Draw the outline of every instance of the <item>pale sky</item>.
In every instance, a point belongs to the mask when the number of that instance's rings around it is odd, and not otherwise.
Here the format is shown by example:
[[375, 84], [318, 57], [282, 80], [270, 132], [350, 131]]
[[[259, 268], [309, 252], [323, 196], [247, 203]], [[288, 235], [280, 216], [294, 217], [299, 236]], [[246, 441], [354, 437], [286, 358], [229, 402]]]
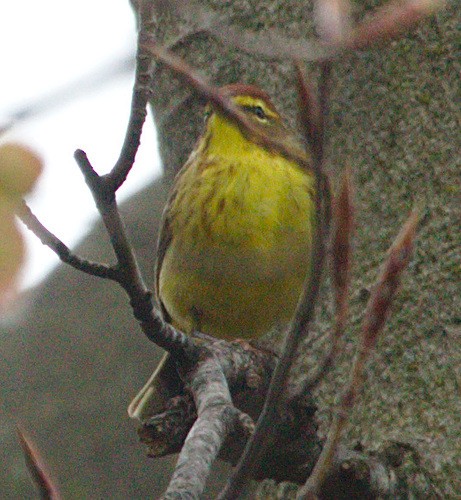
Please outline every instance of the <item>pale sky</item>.
[[[134, 54], [136, 38], [134, 20], [128, 0], [81, 0], [77, 2], [64, 2], [60, 0], [25, 0], [21, 2], [0, 2], [0, 64], [2, 76], [0, 82], [0, 126], [8, 121], [12, 114], [32, 103], [66, 88], [74, 82], [78, 82], [78, 92], [69, 91], [56, 106], [18, 124], [0, 140], [13, 140], [30, 146], [41, 155], [45, 163], [45, 171], [33, 195], [28, 198], [29, 204], [42, 222], [69, 246], [73, 246], [91, 226], [91, 222], [97, 215], [92, 198], [73, 159], [73, 151], [78, 148], [85, 150], [98, 173], [106, 173], [116, 161], [123, 139], [129, 112], [133, 74], [117, 74], [102, 84], [91, 86], [92, 80]], [[159, 166], [155, 133], [151, 118], [148, 118], [135, 166], [126, 183], [119, 192], [119, 199], [124, 199], [158, 174]], [[22, 286], [34, 285], [58, 263], [58, 259], [31, 234], [26, 234], [29, 257], [23, 272]]]

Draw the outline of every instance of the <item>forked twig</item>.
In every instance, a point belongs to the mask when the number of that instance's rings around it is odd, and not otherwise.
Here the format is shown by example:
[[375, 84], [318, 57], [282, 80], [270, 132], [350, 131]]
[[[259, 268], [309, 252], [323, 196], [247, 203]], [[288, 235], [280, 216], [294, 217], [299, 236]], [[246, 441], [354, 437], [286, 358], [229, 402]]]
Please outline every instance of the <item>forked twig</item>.
[[100, 176], [95, 172], [86, 155], [82, 150], [76, 150], [75, 158], [94, 198], [95, 202], [108, 233], [117, 259], [117, 264], [114, 268], [117, 272], [117, 281], [124, 289], [129, 296], [134, 315], [139, 322], [144, 332], [148, 338], [164, 349], [179, 356], [184, 354], [187, 349], [191, 357], [194, 350], [194, 341], [186, 335], [165, 322], [158, 311], [153, 307], [152, 295], [145, 285], [135, 254], [126, 234], [126, 230], [120, 215], [111, 183], [106, 177]]

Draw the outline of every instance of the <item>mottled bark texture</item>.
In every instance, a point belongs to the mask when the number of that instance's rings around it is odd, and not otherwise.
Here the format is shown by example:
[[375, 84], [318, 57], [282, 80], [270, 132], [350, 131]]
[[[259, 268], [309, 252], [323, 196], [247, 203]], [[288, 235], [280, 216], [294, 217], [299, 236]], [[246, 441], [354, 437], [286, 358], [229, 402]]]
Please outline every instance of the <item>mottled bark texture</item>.
[[[415, 201], [420, 204], [425, 214], [413, 258], [392, 316], [370, 365], [365, 391], [355, 410], [347, 444], [361, 441], [368, 450], [394, 439], [396, 446], [386, 447], [388, 460], [402, 462], [411, 483], [425, 482], [415, 472], [415, 456], [410, 445], [420, 452], [423, 467], [432, 472], [446, 498], [454, 497], [461, 489], [460, 384], [461, 348], [459, 276], [459, 110], [455, 100], [459, 87], [460, 67], [458, 49], [460, 14], [455, 1], [448, 8], [423, 24], [417, 31], [390, 45], [347, 57], [335, 66], [332, 105], [332, 128], [329, 169], [336, 174], [347, 164], [351, 164], [357, 195], [357, 224], [351, 324], [357, 332], [368, 293], [386, 249]], [[41, 286], [29, 295], [30, 308], [20, 319], [1, 325], [0, 362], [2, 413], [0, 492], [2, 498], [30, 498], [36, 493], [27, 473], [9, 412], [29, 430], [58, 481], [64, 498], [151, 498], [164, 492], [172, 471], [172, 460], [143, 458], [143, 448], [136, 443], [132, 424], [126, 417], [126, 406], [155, 365], [161, 353], [140, 332], [122, 291], [111, 283], [86, 276], [63, 265]], [[182, 102], [183, 95], [174, 81], [160, 70], [152, 93], [166, 175], [122, 207], [124, 219], [150, 287], [153, 283], [154, 253], [158, 222], [173, 172], [182, 164], [196, 138], [201, 122], [200, 106]], [[294, 75], [289, 64], [244, 56], [199, 33], [178, 43], [175, 50], [219, 83], [243, 81], [264, 86], [284, 113], [294, 116]], [[274, 26], [292, 36], [303, 37], [311, 34], [311, 8], [301, 1], [216, 1], [210, 4], [242, 28], [265, 31]], [[322, 431], [331, 420], [332, 403], [349, 370], [355, 337], [351, 334], [341, 364], [317, 393]], [[98, 224], [77, 252], [97, 261], [109, 261], [111, 255], [104, 229]], [[158, 35], [168, 44], [192, 21], [177, 16], [160, 21]], [[294, 498], [295, 489], [289, 482], [277, 487], [270, 481], [261, 485], [257, 498]], [[318, 322], [319, 335], [330, 327], [330, 311], [325, 307]], [[354, 4], [358, 18], [375, 3], [368, 1]], [[311, 364], [319, 354], [315, 344], [301, 369]], [[223, 466], [218, 464], [212, 484], [215, 488]]]

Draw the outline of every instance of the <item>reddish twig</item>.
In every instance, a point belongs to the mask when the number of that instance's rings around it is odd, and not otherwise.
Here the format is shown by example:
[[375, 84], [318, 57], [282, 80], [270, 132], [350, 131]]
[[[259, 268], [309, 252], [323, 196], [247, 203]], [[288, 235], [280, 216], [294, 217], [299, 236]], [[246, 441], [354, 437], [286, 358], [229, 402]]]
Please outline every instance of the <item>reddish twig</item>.
[[362, 327], [362, 335], [357, 355], [354, 361], [348, 385], [342, 396], [335, 418], [329, 431], [326, 443], [310, 477], [298, 495], [298, 499], [310, 499], [319, 494], [325, 481], [332, 469], [333, 462], [342, 433], [363, 383], [363, 376], [365, 365], [376, 343], [378, 337], [383, 327], [400, 282], [401, 275], [408, 263], [411, 255], [418, 219], [417, 212], [413, 212], [402, 228], [391, 248], [381, 274], [369, 300]]
[[295, 65], [295, 69], [297, 81], [297, 85], [300, 90], [298, 101], [298, 114], [300, 119], [303, 135], [306, 140], [306, 144], [309, 149], [314, 151], [318, 142], [322, 140], [321, 135], [322, 120], [319, 100], [316, 92], [311, 82], [305, 79], [299, 61]]
[[307, 393], [312, 392], [332, 367], [339, 351], [340, 342], [346, 326], [348, 307], [348, 298], [351, 272], [351, 259], [352, 255], [351, 242], [351, 237], [353, 229], [353, 199], [350, 175], [350, 169], [346, 168], [339, 194], [335, 199], [333, 205], [333, 212], [334, 230], [332, 238], [332, 272], [335, 308], [335, 321], [333, 333], [331, 336], [329, 350], [313, 372], [302, 384], [301, 388], [296, 391], [297, 396], [301, 397]]
[[16, 424], [16, 430], [24, 456], [27, 468], [31, 476], [34, 483], [38, 489], [40, 498], [44, 500], [60, 500], [61, 496], [56, 486], [51, 479], [48, 471], [36, 448], [31, 440], [20, 426]]
[[386, 6], [380, 8], [366, 21], [354, 28], [350, 27], [349, 10], [349, 2], [342, 0], [332, 0], [317, 2], [316, 11], [317, 28], [322, 39], [294, 39], [285, 35], [282, 31], [272, 28], [261, 33], [257, 33], [230, 25], [227, 18], [193, 0], [184, 1], [174, 0], [163, 4], [171, 13], [192, 19], [194, 23], [193, 33], [206, 32], [228, 46], [235, 47], [244, 52], [265, 58], [287, 60], [295, 59], [307, 62], [331, 60], [340, 57], [344, 52], [367, 48], [386, 40], [395, 39], [426, 18], [445, 4], [445, 0], [395, 0]]
[[222, 114], [241, 129], [242, 133], [247, 136], [253, 141], [266, 149], [277, 153], [292, 161], [309, 168], [309, 164], [304, 151], [293, 146], [282, 139], [278, 139], [267, 134], [246, 117], [244, 113], [233, 103], [231, 99], [222, 93], [220, 89], [211, 85], [200, 75], [189, 66], [181, 59], [170, 52], [152, 42], [145, 42], [145, 49], [150, 51], [155, 57], [176, 73], [176, 75], [195, 91], [203, 100], [210, 103]]
[[439, 9], [445, 4], [444, 0], [394, 0], [379, 8], [366, 20], [353, 29], [349, 38], [345, 42], [345, 48], [353, 50], [368, 48], [380, 42], [395, 39], [406, 32]]

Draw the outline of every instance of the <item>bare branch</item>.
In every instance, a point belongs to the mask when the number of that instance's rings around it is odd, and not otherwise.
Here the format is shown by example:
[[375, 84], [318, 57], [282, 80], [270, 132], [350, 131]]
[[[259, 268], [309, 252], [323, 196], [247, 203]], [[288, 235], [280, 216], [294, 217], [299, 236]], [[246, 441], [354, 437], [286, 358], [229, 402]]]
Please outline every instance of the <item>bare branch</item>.
[[302, 383], [302, 387], [296, 390], [296, 396], [301, 397], [305, 394], [310, 393], [322, 380], [333, 365], [339, 350], [340, 341], [343, 336], [346, 324], [348, 308], [348, 299], [350, 280], [351, 256], [351, 237], [353, 229], [353, 199], [350, 175], [350, 169], [346, 167], [340, 192], [333, 205], [334, 232], [332, 239], [332, 272], [335, 301], [335, 321], [333, 333], [331, 337], [329, 350], [311, 375]]
[[78, 270], [90, 275], [111, 280], [117, 281], [118, 277], [118, 272], [113, 268], [104, 264], [96, 263], [84, 259], [72, 253], [70, 249], [59, 239], [44, 226], [33, 213], [26, 203], [22, 202], [17, 209], [17, 215], [29, 230], [35, 234], [45, 246], [49, 247], [59, 258], [63, 262]]
[[243, 30], [237, 26], [229, 24], [228, 18], [194, 0], [172, 0], [163, 4], [171, 14], [182, 16], [194, 24], [192, 29], [194, 33], [202, 32], [211, 35], [225, 45], [235, 47], [246, 53], [270, 59], [289, 60], [295, 58], [307, 62], [316, 61], [330, 57], [334, 53], [335, 49], [324, 44], [316, 39], [295, 39], [287, 36], [280, 30], [273, 28], [262, 33], [257, 33], [247, 30]]
[[38, 452], [30, 439], [19, 425], [16, 425], [16, 430], [24, 456], [27, 468], [32, 477], [33, 482], [38, 487], [40, 498], [44, 500], [60, 500], [61, 496], [57, 488], [53, 483], [47, 470]]
[[351, 238], [353, 230], [354, 220], [353, 193], [351, 179], [351, 172], [348, 165], [344, 172], [342, 183], [339, 194], [334, 200], [333, 209], [335, 229], [332, 239], [332, 271], [334, 290], [334, 295], [336, 314], [336, 325], [339, 330], [343, 330], [344, 328], [347, 315], [348, 303], [347, 298], [349, 290], [352, 251], [351, 246]]
[[400, 281], [401, 274], [407, 265], [410, 259], [418, 218], [417, 213], [413, 212], [405, 223], [391, 247], [381, 275], [369, 300], [362, 327], [362, 332], [360, 344], [352, 369], [349, 383], [341, 398], [340, 404], [335, 418], [329, 431], [326, 443], [310, 477], [298, 495], [298, 499], [310, 499], [319, 494], [326, 478], [331, 471], [342, 433], [363, 383], [363, 374], [365, 365], [376, 343], [377, 338], [382, 329]]
[[147, 105], [151, 93], [154, 61], [150, 53], [143, 48], [143, 40], [150, 39], [152, 35], [154, 22], [153, 9], [153, 2], [143, 0], [140, 5], [139, 12], [139, 25], [137, 49], [136, 62], [135, 83], [133, 87], [129, 121], [124, 141], [117, 163], [106, 177], [112, 188], [115, 192], [123, 184], [134, 163], [136, 154], [139, 147], [143, 127], [147, 113]]
[[151, 293], [147, 288], [142, 277], [133, 249], [127, 238], [125, 227], [119, 213], [112, 185], [104, 176], [100, 176], [95, 172], [86, 155], [82, 150], [77, 150], [74, 156], [90, 189], [105, 226], [108, 232], [117, 260], [117, 280], [129, 296], [134, 315], [139, 321], [144, 332], [148, 338], [164, 349], [177, 356], [184, 355], [186, 349], [191, 357], [195, 351], [194, 340], [165, 322], [158, 311], [154, 308]]
[[312, 84], [304, 78], [303, 72], [300, 64], [296, 61], [295, 68], [298, 88], [301, 89], [298, 100], [299, 102], [299, 115], [303, 134], [306, 140], [306, 145], [312, 150], [316, 149], [316, 144], [320, 141], [322, 136], [321, 125], [322, 120], [319, 100], [316, 92]]
[[290, 60], [295, 59], [306, 62], [319, 62], [336, 58], [346, 51], [366, 48], [382, 41], [396, 38], [444, 5], [445, 0], [407, 0], [403, 3], [398, 0], [377, 10], [368, 21], [351, 30], [349, 15], [350, 5], [346, 0], [332, 0], [317, 2], [316, 9], [317, 26], [322, 39], [295, 39], [287, 37], [283, 32], [273, 28], [262, 33], [251, 32], [229, 24], [227, 18], [193, 0], [186, 1], [174, 0], [163, 4], [170, 12], [194, 20], [193, 33], [205, 32], [229, 46], [235, 47], [244, 52], [270, 59]]
[[165, 499], [179, 498], [185, 495], [198, 499], [203, 492], [211, 467], [215, 460], [227, 435], [233, 430], [235, 426], [243, 423], [247, 432], [251, 432], [253, 427], [251, 418], [235, 408], [232, 402], [226, 378], [220, 365], [212, 354], [207, 359], [198, 363], [193, 372], [188, 374], [197, 409], [198, 416], [184, 443], [169, 486], [164, 496]]

